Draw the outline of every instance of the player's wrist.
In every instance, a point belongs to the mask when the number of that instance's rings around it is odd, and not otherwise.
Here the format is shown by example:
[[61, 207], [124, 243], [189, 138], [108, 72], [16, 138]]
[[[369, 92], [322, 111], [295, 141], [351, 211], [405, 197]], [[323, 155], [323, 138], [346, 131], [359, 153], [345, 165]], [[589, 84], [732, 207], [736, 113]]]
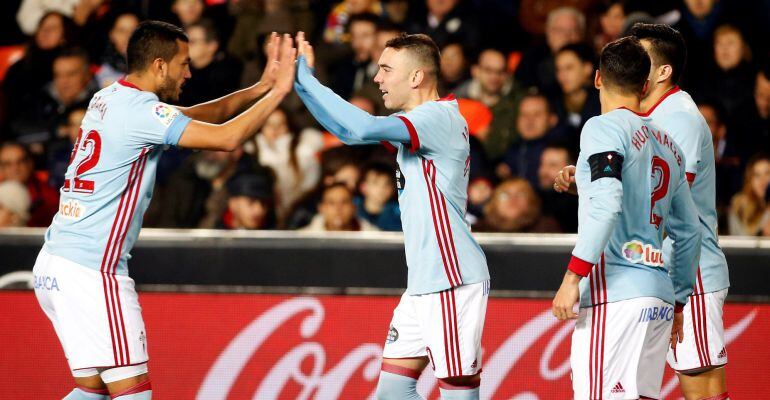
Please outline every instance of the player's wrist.
[[568, 271], [573, 273], [579, 277], [586, 277], [590, 272], [593, 267], [593, 264], [573, 255], [570, 260], [568, 267]]
[[677, 302], [675, 303], [674, 312], [677, 313], [682, 313], [684, 308], [685, 304]]

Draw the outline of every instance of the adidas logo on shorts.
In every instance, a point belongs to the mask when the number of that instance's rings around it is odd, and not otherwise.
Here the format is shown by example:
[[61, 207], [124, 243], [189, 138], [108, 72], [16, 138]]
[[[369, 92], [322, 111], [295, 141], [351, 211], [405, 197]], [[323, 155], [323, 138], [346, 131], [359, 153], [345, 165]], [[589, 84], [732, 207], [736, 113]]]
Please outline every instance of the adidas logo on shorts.
[[725, 358], [727, 355], [725, 347], [724, 346], [720, 352], [719, 351], [718, 358]]
[[619, 382], [617, 382], [615, 386], [611, 389], [611, 393], [614, 394], [624, 394], [625, 392], [625, 391], [621, 383]]

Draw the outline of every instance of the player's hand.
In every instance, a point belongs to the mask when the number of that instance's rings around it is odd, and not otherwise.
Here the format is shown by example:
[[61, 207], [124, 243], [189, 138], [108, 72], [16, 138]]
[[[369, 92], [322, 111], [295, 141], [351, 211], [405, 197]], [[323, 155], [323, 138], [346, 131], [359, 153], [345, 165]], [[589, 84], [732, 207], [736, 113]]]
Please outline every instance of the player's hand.
[[273, 87], [273, 90], [285, 95], [289, 93], [292, 89], [293, 85], [296, 68], [295, 64], [297, 51], [293, 46], [293, 40], [291, 36], [286, 34], [281, 37], [278, 64], [278, 70], [276, 73], [275, 83]]
[[578, 314], [573, 311], [573, 307], [579, 301], [579, 286], [580, 276], [571, 271], [568, 270], [558, 291], [552, 303], [552, 312], [554, 316], [560, 320], [574, 319], [578, 317]]
[[577, 193], [577, 188], [575, 182], [575, 172], [576, 168], [572, 165], [568, 165], [561, 170], [556, 176], [554, 186], [554, 190], [559, 193], [568, 193], [576, 195]]
[[671, 349], [675, 351], [678, 343], [682, 343], [684, 334], [683, 329], [683, 312], [675, 313], [674, 314], [673, 322], [670, 340], [670, 345]]
[[267, 61], [260, 79], [259, 82], [267, 87], [272, 87], [275, 83], [280, 67], [279, 53], [281, 49], [281, 37], [276, 32], [272, 32], [268, 40], [267, 49]]
[[296, 39], [298, 51], [298, 56], [304, 56], [306, 61], [309, 68], [313, 69], [315, 60], [314, 52], [313, 48], [310, 44], [305, 38], [304, 32], [300, 31], [296, 34]]

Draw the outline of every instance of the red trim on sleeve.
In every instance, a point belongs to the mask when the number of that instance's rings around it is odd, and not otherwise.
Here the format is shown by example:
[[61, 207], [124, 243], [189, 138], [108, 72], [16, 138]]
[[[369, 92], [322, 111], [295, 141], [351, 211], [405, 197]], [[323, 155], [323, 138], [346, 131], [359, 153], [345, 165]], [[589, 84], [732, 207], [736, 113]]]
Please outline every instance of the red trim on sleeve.
[[568, 267], [569, 270], [583, 277], [587, 276], [590, 272], [594, 265], [591, 263], [581, 259], [573, 255], [570, 260]]
[[387, 141], [381, 141], [381, 143], [386, 149], [389, 153], [397, 153], [398, 149], [389, 142]]
[[124, 80], [125, 79], [121, 79], [117, 81], [119, 82], [118, 83], [123, 86], [139, 90], [141, 91], [141, 89], [135, 85], [129, 82]]
[[382, 363], [381, 369], [382, 371], [411, 378], [417, 380], [420, 375], [420, 371], [415, 370], [405, 367], [395, 365], [386, 363]]
[[420, 141], [416, 130], [413, 124], [404, 116], [396, 116], [403, 121], [407, 128], [410, 136], [411, 148], [410, 147], [411, 152], [416, 152], [420, 147]]
[[688, 183], [692, 184], [696, 177], [696, 174], [694, 173], [686, 172], [686, 176]]
[[682, 313], [685, 306], [685, 304], [680, 303], [676, 302], [675, 305], [674, 309], [675, 313]]

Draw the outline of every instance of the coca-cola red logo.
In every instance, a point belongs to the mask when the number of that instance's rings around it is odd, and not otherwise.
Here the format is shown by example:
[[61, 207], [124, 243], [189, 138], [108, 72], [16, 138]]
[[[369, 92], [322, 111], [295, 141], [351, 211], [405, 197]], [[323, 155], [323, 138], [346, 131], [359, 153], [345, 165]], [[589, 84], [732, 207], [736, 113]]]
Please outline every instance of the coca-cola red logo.
[[[281, 302], [255, 318], [235, 336], [223, 350], [208, 371], [197, 394], [197, 400], [223, 400], [229, 398], [234, 385], [244, 376], [246, 366], [254, 359], [259, 359], [263, 346], [270, 337], [297, 341], [296, 345], [267, 367], [268, 371], [261, 373], [255, 370], [255, 375], [262, 375], [251, 398], [262, 400], [282, 399], [287, 398], [325, 400], [340, 399], [345, 387], [362, 385], [371, 389], [368, 399], [374, 399], [374, 389], [379, 372], [381, 353], [387, 330], [382, 331], [382, 341], [356, 343], [347, 354], [334, 364], [327, 362], [327, 351], [318, 334], [328, 315], [323, 303], [319, 298], [299, 297]], [[481, 392], [481, 399], [495, 399], [500, 398], [520, 400], [548, 399], [556, 393], [565, 398], [571, 394], [569, 360], [568, 356], [570, 336], [574, 327], [574, 322], [561, 323], [554, 318], [547, 307], [540, 307], [541, 311], [521, 324], [512, 324], [510, 333], [492, 349], [484, 348], [483, 374]], [[749, 328], [757, 314], [757, 310], [751, 310], [726, 329], [726, 343], [730, 344]], [[428, 399], [436, 392], [436, 381], [431, 372], [427, 369], [418, 382], [418, 392]], [[510, 382], [523, 376], [530, 380], [529, 389], [511, 391]], [[677, 387], [676, 377], [667, 377], [660, 397], [665, 398]], [[293, 331], [286, 329], [287, 321], [301, 317], [299, 329]], [[505, 314], [491, 315], [495, 322], [488, 321], [487, 326], [496, 325], [505, 318]], [[284, 392], [288, 384], [299, 387], [291, 397]], [[360, 315], [361, 323], [366, 323], [367, 315]]]

